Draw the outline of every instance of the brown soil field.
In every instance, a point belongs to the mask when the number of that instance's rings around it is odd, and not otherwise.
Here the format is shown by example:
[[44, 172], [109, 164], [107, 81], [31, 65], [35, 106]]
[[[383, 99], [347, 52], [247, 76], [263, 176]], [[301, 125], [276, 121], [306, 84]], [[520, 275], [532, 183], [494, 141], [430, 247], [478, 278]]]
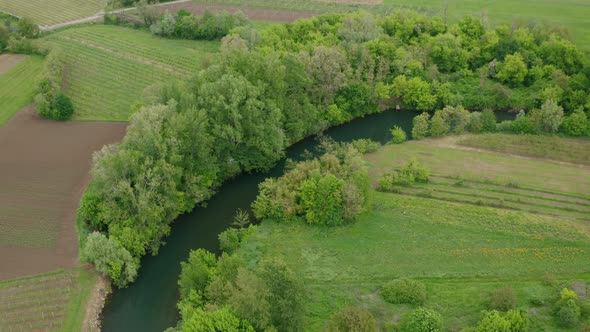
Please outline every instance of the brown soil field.
[[311, 17], [317, 15], [317, 13], [306, 11], [297, 11], [279, 10], [259, 8], [253, 8], [236, 6], [214, 5], [209, 5], [205, 3], [187, 2], [185, 3], [175, 3], [168, 5], [164, 5], [157, 7], [163, 12], [167, 11], [174, 13], [181, 9], [184, 9], [194, 14], [202, 15], [205, 11], [216, 12], [220, 12], [224, 11], [231, 12], [242, 11], [249, 19], [253, 20], [277, 22], [291, 22], [301, 18]]
[[0, 75], [1, 75], [7, 72], [15, 66], [26, 58], [26, 56], [24, 55], [10, 54], [0, 54]]
[[76, 212], [80, 197], [90, 181], [89, 171], [93, 152], [105, 145], [117, 142], [124, 136], [126, 123], [85, 122], [57, 122], [40, 119], [30, 105], [17, 114], [0, 129], [0, 267], [0, 280], [10, 279], [53, 271], [60, 268], [67, 268], [75, 265], [78, 257], [78, 242], [75, 228]]

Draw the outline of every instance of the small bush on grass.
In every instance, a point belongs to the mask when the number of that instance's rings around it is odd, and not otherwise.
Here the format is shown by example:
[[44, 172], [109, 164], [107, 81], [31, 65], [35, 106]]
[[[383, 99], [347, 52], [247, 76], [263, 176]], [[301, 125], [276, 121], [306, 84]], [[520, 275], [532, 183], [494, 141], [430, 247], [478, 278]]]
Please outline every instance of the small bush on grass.
[[443, 331], [442, 318], [440, 314], [433, 310], [428, 309], [424, 308], [418, 308], [407, 315], [402, 326], [402, 331], [407, 332], [434, 332]]
[[425, 285], [422, 283], [417, 281], [405, 279], [397, 279], [399, 280], [394, 280], [387, 283], [382, 287], [381, 296], [387, 302], [395, 304], [408, 304], [421, 305], [426, 301], [427, 295], [427, 291]]
[[519, 310], [511, 310], [503, 315], [499, 312], [494, 310], [495, 311], [484, 312], [483, 318], [480, 320], [475, 328], [467, 331], [480, 332], [494, 332], [499, 331], [504, 332], [524, 332], [528, 330], [529, 322], [526, 312]]
[[430, 117], [428, 113], [425, 112], [415, 117], [414, 117], [413, 121], [412, 138], [416, 140], [419, 140], [424, 138], [428, 136], [429, 134], [429, 119]]
[[561, 290], [560, 295], [554, 307], [554, 314], [556, 319], [559, 326], [568, 328], [577, 326], [579, 324], [581, 317], [581, 310], [579, 304], [579, 300], [577, 294], [572, 290], [565, 288]]
[[351, 145], [361, 153], [365, 154], [366, 153], [370, 153], [375, 151], [381, 147], [381, 143], [374, 141], [370, 139], [359, 139], [351, 142]]
[[348, 307], [340, 311], [334, 315], [326, 331], [333, 332], [371, 332], [378, 331], [376, 321], [372, 314], [364, 308], [354, 307]]
[[491, 296], [489, 305], [489, 309], [493, 310], [506, 311], [516, 308], [516, 296], [513, 288], [509, 287], [505, 288], [501, 288], [496, 290]]
[[392, 143], [396, 144], [400, 144], [406, 141], [407, 140], [407, 136], [404, 130], [400, 127], [396, 125], [393, 128], [391, 131], [392, 137]]

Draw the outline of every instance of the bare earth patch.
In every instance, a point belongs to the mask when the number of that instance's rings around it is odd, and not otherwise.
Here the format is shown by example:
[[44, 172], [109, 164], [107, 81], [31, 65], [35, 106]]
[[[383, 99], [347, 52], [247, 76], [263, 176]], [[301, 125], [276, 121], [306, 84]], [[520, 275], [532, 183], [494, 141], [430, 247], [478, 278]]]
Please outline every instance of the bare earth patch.
[[10, 54], [0, 54], [0, 75], [1, 75], [7, 72], [15, 66], [26, 58], [26, 56], [24, 55]]
[[124, 136], [126, 123], [57, 122], [40, 119], [34, 111], [32, 106], [28, 106], [17, 114], [0, 129], [0, 267], [0, 280], [10, 279], [47, 272], [74, 266], [78, 256], [78, 243], [75, 227], [76, 212], [80, 197], [90, 181], [89, 171], [92, 153], [105, 145], [117, 142]]
[[168, 11], [168, 12], [174, 13], [181, 9], [184, 9], [194, 14], [201, 15], [206, 11], [213, 12], [221, 12], [226, 11], [231, 13], [239, 11], [242, 11], [249, 19], [261, 21], [282, 22], [289, 22], [294, 21], [300, 18], [307, 18], [317, 15], [316, 13], [307, 11], [294, 11], [243, 7], [239, 6], [209, 5], [205, 3], [187, 2], [183, 3], [174, 3], [167, 5], [162, 5], [158, 7], [162, 12]]

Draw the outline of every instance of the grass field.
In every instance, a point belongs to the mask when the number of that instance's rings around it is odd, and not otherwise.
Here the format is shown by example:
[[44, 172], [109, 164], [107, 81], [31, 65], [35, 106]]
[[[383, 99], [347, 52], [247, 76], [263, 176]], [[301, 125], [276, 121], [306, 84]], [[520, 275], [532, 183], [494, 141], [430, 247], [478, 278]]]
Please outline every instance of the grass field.
[[531, 135], [488, 134], [483, 135], [472, 135], [458, 140], [457, 144], [464, 146], [504, 152], [532, 157], [537, 157], [551, 159], [568, 162], [590, 165], [590, 141], [547, 136]]
[[4, 11], [17, 16], [30, 18], [39, 25], [50, 25], [95, 15], [104, 8], [106, 2], [103, 0], [29, 0], [25, 1], [21, 0], [0, 0], [0, 11]]
[[67, 29], [46, 38], [49, 43], [57, 45], [63, 49], [67, 57], [66, 75], [65, 79], [66, 93], [72, 100], [76, 109], [74, 120], [90, 120], [127, 121], [131, 112], [131, 105], [140, 100], [144, 88], [156, 82], [162, 82], [175, 77], [187, 77], [201, 68], [202, 61], [212, 56], [219, 48], [219, 42], [162, 39], [145, 32], [116, 26], [96, 25]]
[[590, 14], [590, 7], [586, 0], [568, 0], [560, 1], [552, 0], [530, 1], [511, 1], [507, 0], [495, 1], [453, 0], [444, 1], [434, 0], [398, 0], [366, 1], [374, 3], [383, 2], [379, 5], [369, 6], [350, 4], [362, 2], [353, 0], [328, 0], [322, 1], [316, 0], [195, 0], [199, 2], [256, 7], [323, 12], [364, 9], [382, 13], [397, 8], [407, 8], [416, 9], [427, 13], [444, 15], [445, 10], [450, 23], [455, 22], [465, 15], [485, 16], [490, 24], [521, 22], [544, 22], [554, 25], [564, 26], [572, 32], [576, 41], [580, 48], [586, 51], [590, 51], [590, 22], [587, 18]]
[[85, 305], [90, 295], [91, 290], [97, 276], [94, 271], [81, 268], [71, 270], [61, 271], [29, 278], [18, 279], [4, 282], [0, 282], [0, 331], [81, 331], [82, 322], [85, 314]]
[[[577, 285], [586, 289], [590, 280], [590, 202], [590, 166], [581, 164], [572, 164], [540, 158], [521, 157], [506, 153], [469, 149], [455, 144], [461, 137], [413, 141], [397, 145], [387, 145], [365, 157], [371, 166], [370, 174], [374, 182], [385, 172], [397, 169], [414, 157], [433, 172], [429, 183], [397, 188], [401, 194], [372, 192], [368, 210], [356, 222], [337, 228], [314, 227], [300, 223], [281, 224], [264, 220], [256, 231], [237, 252], [251, 267], [264, 259], [277, 259], [286, 262], [304, 281], [307, 288], [306, 331], [321, 331], [334, 312], [351, 305], [365, 307], [377, 317], [385, 330], [391, 330], [412, 306], [386, 304], [379, 295], [379, 289], [387, 281], [397, 278], [410, 278], [419, 280], [427, 286], [429, 297], [424, 306], [440, 311], [448, 331], [458, 331], [477, 322], [482, 310], [486, 310], [491, 293], [498, 288], [512, 287], [517, 295], [517, 305], [528, 309], [531, 320], [530, 331], [578, 331], [559, 328], [552, 317], [551, 299], [562, 288]], [[575, 152], [589, 147], [590, 142], [578, 141], [582, 148], [559, 138], [538, 138], [543, 144], [532, 144], [529, 149], [516, 149], [510, 144], [506, 145], [509, 153], [519, 152], [530, 155], [535, 151], [541, 155], [539, 146], [560, 145], [563, 150], [555, 159], [571, 159]], [[502, 135], [483, 135], [471, 141], [486, 142], [484, 138], [506, 142], [513, 142]]]
[[36, 79], [43, 67], [43, 60], [39, 57], [29, 57], [21, 62], [4, 74], [0, 75], [0, 127], [4, 125], [13, 115], [31, 102], [34, 94]]
[[[590, 141], [566, 139], [555, 137], [539, 137], [493, 134], [464, 137], [449, 137], [435, 140], [413, 141], [400, 145], [387, 145], [377, 152], [366, 157], [373, 166], [372, 172], [374, 184], [382, 174], [401, 167], [410, 159], [415, 158], [429, 169], [433, 175], [429, 183], [395, 188], [399, 193], [403, 194], [470, 204], [483, 205], [582, 220], [590, 220], [590, 168], [587, 157], [590, 146]], [[508, 153], [467, 149], [463, 145], [480, 148], [488, 148]], [[535, 157], [522, 159], [514, 154]], [[562, 161], [570, 162], [575, 161], [581, 164], [563, 164]], [[544, 159], [545, 155], [557, 160]]]
[[[335, 229], [316, 227], [300, 224], [279, 224], [265, 221], [256, 233], [241, 247], [240, 254], [250, 263], [271, 257], [281, 259], [303, 277], [308, 288], [307, 331], [319, 331], [335, 311], [352, 304], [364, 306], [383, 319], [394, 321], [410, 307], [383, 303], [376, 292], [385, 281], [401, 277], [416, 278], [425, 282], [431, 295], [426, 305], [440, 311], [448, 328], [455, 331], [476, 321], [481, 310], [485, 309], [486, 293], [496, 288], [510, 285], [518, 291], [520, 304], [527, 304], [533, 296], [550, 297], [554, 289], [542, 284], [542, 276], [550, 274], [558, 279], [577, 279], [590, 280], [590, 230], [588, 226], [576, 222], [515, 212], [384, 193], [374, 193], [370, 211], [353, 224]], [[557, 330], [548, 322], [543, 323], [548, 308], [540, 307], [538, 313], [541, 324], [553, 331]]]

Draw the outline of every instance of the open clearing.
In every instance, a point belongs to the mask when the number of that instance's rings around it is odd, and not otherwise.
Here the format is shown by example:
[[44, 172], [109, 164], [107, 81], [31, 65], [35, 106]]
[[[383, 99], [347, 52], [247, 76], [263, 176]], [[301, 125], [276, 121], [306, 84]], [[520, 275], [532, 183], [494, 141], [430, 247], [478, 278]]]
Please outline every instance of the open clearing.
[[[481, 311], [487, 309], [490, 294], [499, 288], [512, 287], [517, 295], [517, 307], [527, 307], [531, 318], [530, 331], [574, 331], [558, 328], [553, 317], [551, 299], [563, 286], [582, 290], [579, 296], [586, 296], [590, 275], [590, 166], [565, 162], [579, 149], [588, 149], [590, 142], [575, 140], [581, 147], [556, 137], [541, 138], [527, 150], [506, 144], [508, 154], [460, 146], [461, 136], [385, 145], [374, 153], [364, 155], [371, 167], [370, 172], [374, 185], [381, 174], [398, 169], [414, 157], [434, 173], [429, 183], [396, 188], [400, 194], [372, 192], [368, 210], [353, 223], [335, 228], [309, 226], [301, 222], [281, 223], [264, 220], [255, 233], [243, 243], [237, 253], [251, 267], [266, 259], [283, 261], [302, 277], [307, 288], [306, 331], [322, 331], [333, 314], [350, 305], [363, 307], [371, 311], [386, 330], [397, 324], [402, 316], [415, 307], [408, 305], [395, 305], [384, 302], [379, 295], [380, 288], [387, 281], [398, 278], [417, 279], [426, 285], [429, 296], [424, 306], [440, 311], [447, 330], [458, 331], [479, 321]], [[478, 136], [471, 140], [472, 145], [496, 139], [503, 144], [529, 138], [503, 136], [495, 134]], [[541, 158], [542, 146], [551, 147], [551, 139], [564, 150], [552, 160]], [[529, 156], [515, 156], [514, 152], [521, 152]]]
[[20, 17], [26, 17], [30, 18], [36, 23], [40, 25], [49, 25], [77, 19], [94, 15], [101, 11], [105, 5], [105, 1], [101, 0], [9, 0], [0, 0], [0, 10]]
[[[284, 261], [297, 273], [303, 277], [308, 290], [306, 331], [320, 331], [334, 313], [349, 305], [365, 306], [381, 320], [393, 322], [412, 307], [404, 305], [390, 305], [379, 299], [378, 290], [385, 281], [397, 278], [416, 278], [426, 283], [430, 296], [425, 305], [435, 309], [443, 315], [446, 327], [455, 332], [478, 321], [480, 310], [485, 310], [487, 294], [497, 288], [509, 286], [514, 287], [519, 297], [519, 305], [527, 305], [532, 297], [547, 298], [553, 294], [553, 288], [542, 284], [543, 275], [549, 274], [560, 280], [590, 279], [590, 230], [587, 224], [555, 218], [491, 208], [466, 205], [422, 198], [374, 192], [369, 211], [352, 224], [337, 228], [311, 227], [302, 223], [280, 224], [266, 220], [240, 249], [239, 254], [252, 264], [264, 259], [278, 259]], [[537, 314], [542, 321], [550, 311], [550, 307], [539, 306]], [[546, 330], [558, 331], [549, 320], [541, 324]]]
[[89, 172], [92, 153], [106, 144], [117, 142], [123, 137], [125, 130], [125, 123], [92, 123], [58, 122], [41, 120], [34, 112], [31, 106], [14, 116], [0, 131], [0, 213], [2, 220], [0, 227], [0, 280], [8, 279], [52, 271], [58, 268], [67, 268], [73, 266], [78, 256], [78, 244], [75, 228], [75, 217], [80, 197], [90, 180]]
[[46, 40], [50, 43], [61, 47], [65, 52], [67, 59], [65, 81], [66, 93], [72, 100], [76, 110], [73, 120], [108, 121], [127, 121], [131, 113], [131, 106], [140, 99], [144, 89], [153, 83], [166, 81], [175, 77], [188, 77], [201, 68], [203, 61], [214, 56], [221, 44], [216, 41], [198, 41], [163, 39], [146, 32], [115, 26], [98, 25], [76, 28], [71, 28], [49, 36]]
[[30, 103], [33, 97], [35, 88], [35, 81], [42, 69], [43, 65], [43, 59], [39, 57], [26, 57], [10, 55], [0, 55], [0, 128], [17, 112]]
[[0, 282], [0, 331], [46, 331], [50, 330], [79, 331], [85, 314], [84, 308], [90, 294], [94, 281], [97, 277], [96, 272], [83, 268], [77, 268], [67, 271], [60, 271], [34, 277]]

